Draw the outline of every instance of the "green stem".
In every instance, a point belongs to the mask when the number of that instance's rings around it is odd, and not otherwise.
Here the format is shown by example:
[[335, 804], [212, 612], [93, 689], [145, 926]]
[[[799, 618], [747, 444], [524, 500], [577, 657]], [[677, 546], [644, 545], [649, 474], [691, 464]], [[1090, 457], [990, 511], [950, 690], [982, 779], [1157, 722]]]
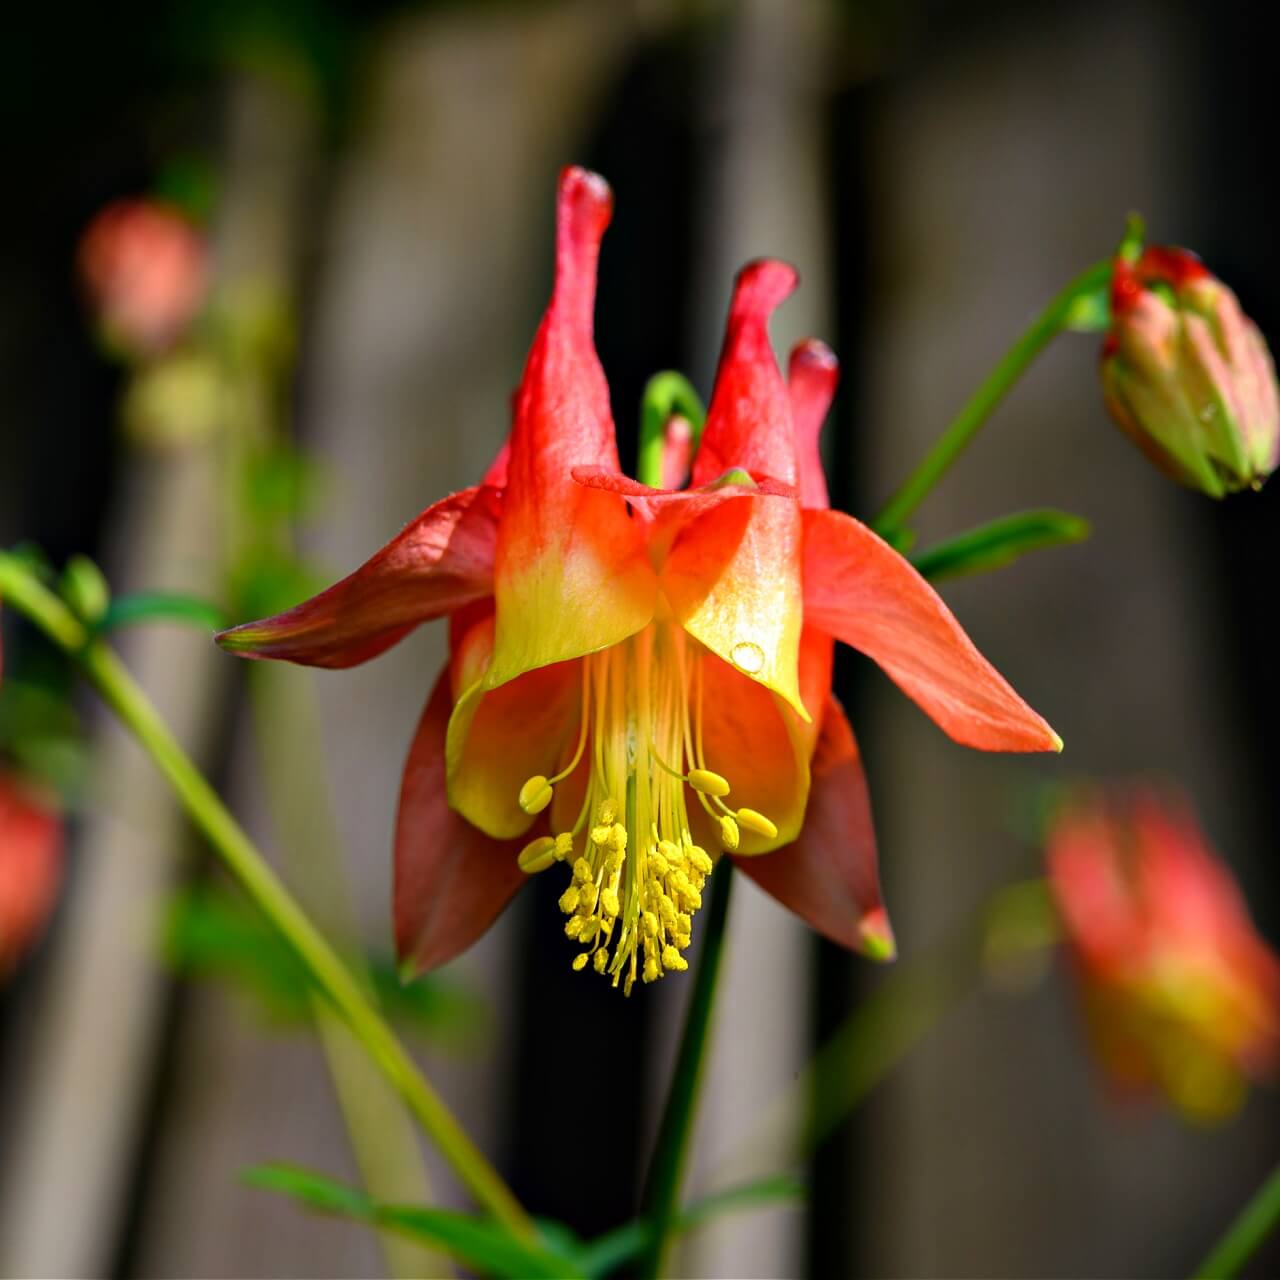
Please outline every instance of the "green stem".
[[873, 529], [887, 538], [898, 531], [981, 428], [992, 412], [1037, 356], [1068, 323], [1074, 306], [1080, 298], [1102, 287], [1110, 277], [1113, 264], [1108, 260], [1091, 266], [1063, 289], [1040, 313], [1014, 343], [949, 425], [923, 460], [897, 491], [873, 522]]
[[638, 1273], [653, 1280], [661, 1273], [668, 1242], [676, 1218], [678, 1198], [691, 1135], [691, 1127], [701, 1080], [718, 976], [722, 960], [733, 874], [731, 860], [722, 857], [711, 877], [711, 900], [703, 930], [702, 950], [686, 1016], [681, 1044], [653, 1155], [645, 1191], [643, 1213], [653, 1231]]
[[1280, 1222], [1280, 1166], [1276, 1167], [1194, 1273], [1194, 1280], [1228, 1280], [1236, 1275]]
[[85, 675], [158, 767], [189, 815], [252, 900], [290, 946], [403, 1100], [475, 1201], [522, 1239], [535, 1239], [535, 1228], [517, 1200], [439, 1097], [341, 959], [313, 925], [177, 741], [113, 650], [91, 636], [65, 605], [16, 558], [0, 552], [0, 598], [26, 616], [80, 664]]
[[695, 450], [705, 423], [705, 410], [692, 384], [680, 372], [668, 371], [655, 374], [646, 385], [642, 400], [637, 476], [641, 483], [654, 487], [663, 487], [663, 456], [667, 423], [675, 414], [684, 417], [690, 424], [693, 433], [691, 447]]

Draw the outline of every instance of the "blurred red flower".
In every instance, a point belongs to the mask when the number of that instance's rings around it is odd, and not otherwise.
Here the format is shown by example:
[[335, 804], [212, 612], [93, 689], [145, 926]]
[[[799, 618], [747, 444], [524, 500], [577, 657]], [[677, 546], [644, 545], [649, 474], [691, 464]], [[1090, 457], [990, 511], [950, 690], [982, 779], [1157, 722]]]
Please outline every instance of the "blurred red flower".
[[40, 934], [53, 908], [61, 880], [63, 828], [60, 816], [47, 802], [12, 776], [0, 772], [0, 978], [6, 974]]
[[149, 357], [165, 350], [180, 338], [203, 301], [207, 276], [207, 252], [203, 236], [182, 214], [167, 205], [148, 199], [126, 199], [108, 205], [95, 216], [83, 234], [78, 248], [78, 268], [106, 340], [131, 357]]
[[1088, 1025], [1101, 1061], [1116, 1084], [1141, 1091], [1161, 1089], [1180, 1110], [1194, 1118], [1215, 1119], [1232, 1113], [1244, 1098], [1246, 1077], [1271, 1077], [1280, 1065], [1280, 960], [1256, 932], [1241, 893], [1229, 870], [1212, 852], [1186, 801], [1145, 787], [1129, 791], [1081, 795], [1061, 811], [1052, 824], [1046, 847], [1049, 879], [1078, 975]]

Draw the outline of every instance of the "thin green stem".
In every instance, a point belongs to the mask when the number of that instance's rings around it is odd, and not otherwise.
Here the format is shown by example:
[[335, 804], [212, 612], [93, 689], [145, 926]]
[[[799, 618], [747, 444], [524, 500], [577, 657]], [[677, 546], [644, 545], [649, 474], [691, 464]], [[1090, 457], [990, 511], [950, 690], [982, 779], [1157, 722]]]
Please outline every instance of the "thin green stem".
[[319, 933], [185, 752], [115, 653], [100, 640], [93, 640], [74, 614], [16, 558], [0, 552], [0, 599], [25, 615], [80, 664], [85, 675], [162, 772], [190, 817], [246, 892], [291, 947], [364, 1048], [402, 1098], [475, 1201], [522, 1239], [535, 1239], [535, 1228], [517, 1200], [439, 1097], [338, 955]]
[[677, 1216], [677, 1206], [703, 1068], [723, 951], [733, 875], [731, 860], [722, 857], [711, 877], [711, 899], [703, 931], [702, 949], [687, 1011], [681, 1044], [653, 1155], [644, 1196], [643, 1215], [652, 1227], [652, 1235], [638, 1274], [653, 1280], [662, 1272], [667, 1245]]
[[640, 435], [637, 466], [637, 477], [641, 483], [654, 487], [663, 487], [663, 458], [667, 424], [673, 416], [679, 415], [688, 421], [692, 430], [691, 448], [695, 450], [705, 423], [705, 410], [692, 384], [680, 372], [668, 371], [655, 374], [646, 385], [642, 400]]
[[1244, 1265], [1280, 1223], [1280, 1165], [1268, 1177], [1194, 1273], [1194, 1280], [1226, 1280], [1237, 1275]]
[[873, 522], [873, 529], [887, 538], [899, 530], [982, 427], [995, 408], [1048, 343], [1067, 326], [1077, 300], [1101, 288], [1110, 277], [1112, 266], [1109, 260], [1093, 265], [1065, 287], [1031, 322], [944, 431], [928, 454], [901, 486]]

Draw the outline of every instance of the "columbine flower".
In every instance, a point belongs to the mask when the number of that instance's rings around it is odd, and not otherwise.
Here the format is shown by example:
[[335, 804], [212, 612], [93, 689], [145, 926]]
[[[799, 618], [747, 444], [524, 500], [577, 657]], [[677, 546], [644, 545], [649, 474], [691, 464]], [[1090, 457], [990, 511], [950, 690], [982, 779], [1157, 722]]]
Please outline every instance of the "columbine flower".
[[1215, 498], [1246, 487], [1259, 487], [1280, 460], [1280, 405], [1273, 362], [1262, 334], [1241, 309], [1234, 293], [1186, 250], [1151, 247], [1133, 264], [1122, 255], [1115, 260], [1112, 288], [1112, 322], [1102, 350], [1101, 374], [1107, 408], [1116, 422], [1166, 474]]
[[1210, 1120], [1231, 1113], [1243, 1098], [1245, 1076], [1272, 1074], [1280, 1064], [1280, 961], [1259, 937], [1229, 870], [1211, 852], [1187, 805], [1140, 789], [1127, 795], [1082, 797], [1061, 812], [1051, 828], [1047, 851], [1049, 878], [1077, 970], [1090, 1031], [1103, 1066], [1120, 1086], [1140, 1090], [1161, 1089], [1185, 1114]]
[[203, 301], [207, 277], [206, 249], [203, 238], [186, 218], [170, 207], [147, 198], [115, 201], [97, 214], [83, 233], [78, 252], [79, 270], [107, 340], [131, 356], [152, 356], [171, 346], [180, 337]]
[[26, 787], [0, 771], [0, 978], [6, 974], [39, 934], [53, 908], [61, 875], [62, 851], [62, 823], [56, 812]]
[[417, 972], [441, 964], [481, 935], [528, 874], [564, 863], [566, 933], [579, 947], [575, 968], [591, 967], [625, 986], [683, 968], [706, 878], [722, 850], [770, 892], [838, 943], [886, 957], [894, 947], [880, 898], [867, 796], [856, 743], [830, 687], [834, 637], [865, 651], [956, 740], [984, 749], [1053, 750], [1061, 743], [979, 654], [934, 592], [901, 557], [856, 520], [828, 509], [816, 441], [835, 381], [835, 362], [820, 344], [804, 344], [793, 359], [790, 394], [768, 344], [767, 317], [796, 283], [792, 269], [773, 260], [750, 264], [738, 277], [712, 403], [687, 490], [653, 490], [621, 475], [606, 382], [592, 343], [596, 261], [613, 200], [601, 177], [569, 168], [559, 184], [555, 288], [516, 397], [512, 436], [480, 485], [437, 502], [352, 576], [284, 614], [223, 633], [219, 643], [240, 654], [342, 668], [374, 657], [427, 619], [450, 615], [451, 658], [428, 703], [405, 766], [396, 841], [395, 924], [400, 955]]

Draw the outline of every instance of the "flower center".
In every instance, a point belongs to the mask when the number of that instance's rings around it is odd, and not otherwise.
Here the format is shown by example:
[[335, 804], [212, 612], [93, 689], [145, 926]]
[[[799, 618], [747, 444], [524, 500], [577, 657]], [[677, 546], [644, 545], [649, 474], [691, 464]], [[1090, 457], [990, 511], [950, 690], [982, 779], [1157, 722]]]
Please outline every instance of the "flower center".
[[555, 785], [571, 778], [584, 790], [573, 828], [531, 841], [518, 857], [522, 869], [533, 874], [559, 861], [572, 863], [572, 881], [560, 899], [566, 935], [583, 947], [572, 963], [575, 971], [591, 966], [629, 994], [638, 974], [646, 983], [689, 967], [682, 953], [691, 945], [692, 921], [714, 861], [691, 835], [687, 801], [691, 794], [711, 818], [723, 849], [733, 852], [738, 846], [740, 825], [772, 838], [778, 831], [766, 817], [750, 809], [731, 809], [722, 799], [731, 791], [727, 780], [707, 767], [702, 748], [702, 663], [716, 660], [675, 626], [660, 623], [613, 647], [583, 659], [582, 715], [575, 754], [556, 777], [534, 776], [520, 790], [520, 805], [530, 815], [550, 805]]

